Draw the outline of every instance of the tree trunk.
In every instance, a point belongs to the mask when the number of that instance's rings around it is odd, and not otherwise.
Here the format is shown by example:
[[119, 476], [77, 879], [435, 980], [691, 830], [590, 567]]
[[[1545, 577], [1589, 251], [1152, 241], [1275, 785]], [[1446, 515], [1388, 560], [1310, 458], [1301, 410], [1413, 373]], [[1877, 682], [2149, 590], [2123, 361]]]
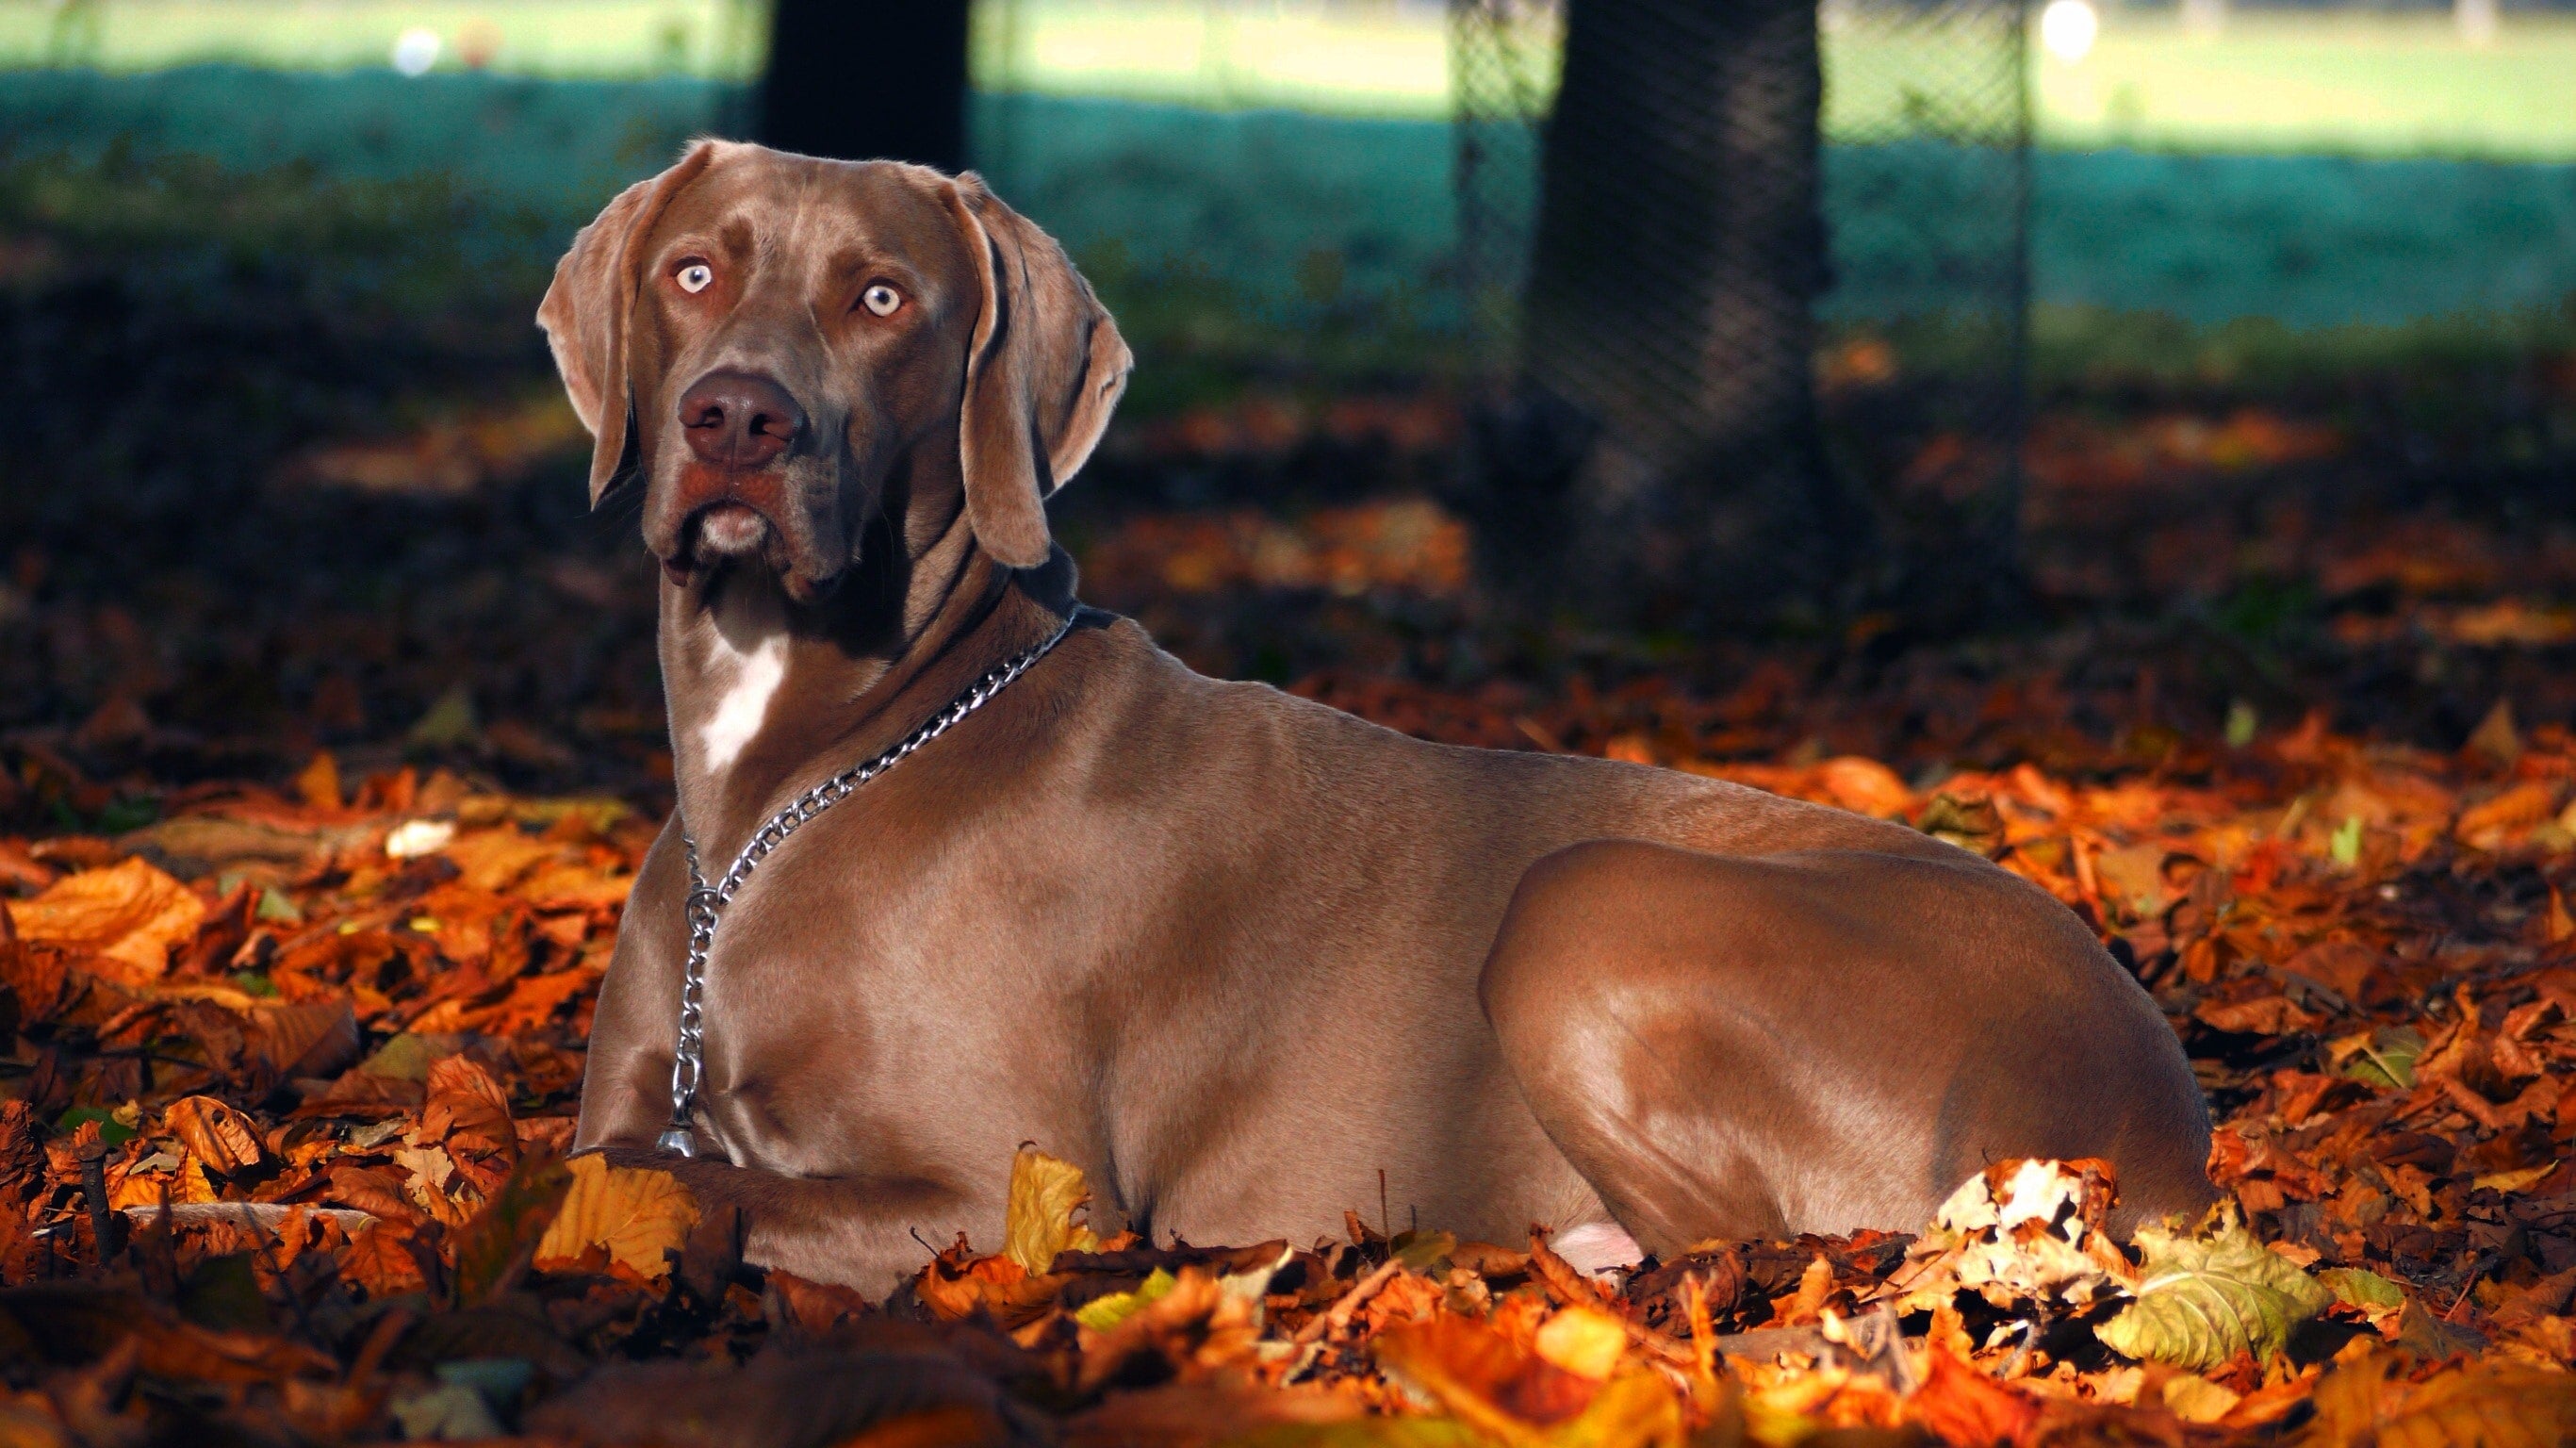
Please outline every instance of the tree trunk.
[[889, 158], [956, 170], [966, 163], [967, 0], [907, 0], [891, 4], [866, 4], [845, 0], [776, 0], [768, 66], [762, 89], [758, 133], [762, 142], [781, 149], [840, 159]]
[[1496, 552], [1528, 558], [1533, 535], [1562, 540], [1554, 570], [1577, 605], [1628, 622], [1700, 625], [1823, 602], [1851, 555], [1854, 511], [1837, 503], [1824, 461], [1812, 384], [1813, 304], [1829, 280], [1818, 187], [1820, 79], [1814, 0], [1570, 0], [1561, 92], [1543, 144], [1543, 185], [1525, 313], [1524, 369], [1539, 412], [1578, 418], [1585, 442], [1555, 507], [1526, 510]]

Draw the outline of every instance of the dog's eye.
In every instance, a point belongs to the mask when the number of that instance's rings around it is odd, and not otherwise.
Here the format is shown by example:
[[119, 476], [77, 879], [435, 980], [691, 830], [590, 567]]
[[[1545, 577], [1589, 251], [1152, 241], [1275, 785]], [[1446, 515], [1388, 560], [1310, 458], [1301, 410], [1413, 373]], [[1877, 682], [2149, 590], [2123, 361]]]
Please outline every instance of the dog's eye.
[[870, 285], [862, 294], [861, 303], [873, 314], [880, 317], [891, 315], [902, 305], [903, 298], [893, 287], [882, 283]]
[[686, 292], [694, 294], [702, 291], [712, 283], [713, 275], [711, 267], [702, 262], [693, 262], [683, 266], [676, 274], [676, 279], [680, 287]]

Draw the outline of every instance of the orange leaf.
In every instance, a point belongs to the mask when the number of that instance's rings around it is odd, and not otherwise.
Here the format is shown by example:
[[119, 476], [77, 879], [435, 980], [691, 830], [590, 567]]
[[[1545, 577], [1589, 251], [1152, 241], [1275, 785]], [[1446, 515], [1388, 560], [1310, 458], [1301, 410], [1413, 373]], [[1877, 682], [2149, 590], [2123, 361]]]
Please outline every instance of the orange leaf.
[[428, 1068], [426, 1102], [420, 1125], [420, 1139], [440, 1141], [455, 1152], [516, 1158], [517, 1140], [506, 1093], [481, 1065], [465, 1056], [450, 1056], [433, 1061]]
[[478, 1012], [480, 1029], [491, 1035], [522, 1036], [534, 1033], [547, 1024], [563, 1006], [597, 983], [598, 977], [585, 970], [573, 969], [519, 979], [512, 987], [507, 998]]
[[2314, 1394], [2317, 1415], [2306, 1440], [2324, 1448], [2378, 1444], [2393, 1448], [2469, 1448], [2473, 1445], [2565, 1443], [2576, 1437], [2576, 1377], [2510, 1362], [2487, 1362], [2441, 1372], [2418, 1384], [2405, 1381], [2406, 1359], [2399, 1353], [2383, 1351], [2343, 1364], [2319, 1383]]
[[1842, 756], [1828, 759], [1817, 767], [1817, 785], [1840, 807], [1877, 818], [1900, 817], [1912, 811], [1914, 792], [1886, 765], [1862, 756]]
[[359, 1233], [341, 1261], [341, 1278], [364, 1289], [370, 1296], [379, 1299], [421, 1290], [426, 1285], [417, 1260], [408, 1248], [407, 1229], [395, 1222], [381, 1221]]
[[2494, 848], [2514, 832], [2535, 825], [2555, 813], [2555, 788], [2545, 781], [2525, 781], [2462, 812], [2454, 829], [2455, 838], [2476, 848]]
[[462, 883], [470, 889], [488, 892], [505, 891], [532, 871], [564, 853], [560, 844], [523, 835], [514, 825], [505, 825], [458, 836], [441, 851], [459, 866]]
[[2197, 1018], [2221, 1030], [2247, 1034], [2275, 1036], [2313, 1030], [2323, 1023], [2323, 1018], [2299, 1008], [2285, 996], [2272, 995], [2235, 1003], [2204, 1002], [2193, 1012]]
[[328, 751], [319, 751], [295, 778], [294, 785], [297, 792], [307, 805], [319, 810], [336, 811], [343, 807], [342, 781], [335, 757]]
[[1507, 1443], [1532, 1444], [1541, 1440], [1537, 1429], [1576, 1417], [1593, 1399], [1599, 1384], [1564, 1371], [1482, 1322], [1445, 1314], [1425, 1323], [1392, 1328], [1376, 1342], [1379, 1364], [1438, 1401], [1444, 1408], [1488, 1437]]
[[209, 1096], [193, 1095], [171, 1103], [162, 1111], [162, 1123], [180, 1139], [194, 1157], [212, 1170], [231, 1176], [258, 1165], [264, 1158], [253, 1124], [228, 1105]]
[[1948, 1443], [1966, 1445], [2020, 1443], [2040, 1416], [2042, 1404], [1995, 1379], [1937, 1345], [1929, 1351], [1927, 1380], [1907, 1402], [1908, 1415]]
[[34, 899], [7, 904], [17, 934], [24, 940], [72, 947], [120, 961], [149, 979], [165, 973], [170, 948], [193, 937], [205, 915], [204, 903], [182, 883], [136, 856], [107, 869], [83, 871], [60, 880]]

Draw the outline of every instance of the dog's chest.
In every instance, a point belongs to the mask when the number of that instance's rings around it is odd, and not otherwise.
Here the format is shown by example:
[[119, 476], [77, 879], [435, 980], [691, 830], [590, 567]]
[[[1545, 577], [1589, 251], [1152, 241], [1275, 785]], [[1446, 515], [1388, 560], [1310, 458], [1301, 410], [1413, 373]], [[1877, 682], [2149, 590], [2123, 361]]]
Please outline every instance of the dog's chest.
[[1079, 1052], [1065, 1029], [1064, 966], [984, 900], [965, 899], [934, 881], [881, 879], [869, 886], [842, 871], [782, 871], [769, 890], [746, 891], [726, 919], [706, 974], [706, 1117], [728, 1154], [817, 1174], [927, 1169], [952, 1157], [960, 1168], [1024, 1139], [1063, 1140], [1082, 1096]]

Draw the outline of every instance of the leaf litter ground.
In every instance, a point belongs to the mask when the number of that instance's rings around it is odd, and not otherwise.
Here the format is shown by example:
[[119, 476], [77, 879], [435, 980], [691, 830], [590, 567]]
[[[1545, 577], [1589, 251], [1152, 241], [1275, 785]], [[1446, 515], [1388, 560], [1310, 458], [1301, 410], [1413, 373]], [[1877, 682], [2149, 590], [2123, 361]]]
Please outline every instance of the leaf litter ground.
[[[1205, 667], [1277, 672], [1301, 691], [1425, 737], [1651, 761], [1906, 822], [1999, 860], [2078, 910], [2167, 1010], [2213, 1103], [2221, 1212], [2115, 1242], [2102, 1227], [2118, 1185], [2099, 1163], [1998, 1163], [1925, 1223], [1793, 1242], [1709, 1242], [1621, 1277], [1585, 1277], [1544, 1238], [1474, 1244], [1369, 1201], [1322, 1241], [1149, 1243], [1091, 1222], [1080, 1173], [1032, 1148], [1015, 1161], [1010, 1216], [984, 1239], [925, 1245], [921, 1274], [886, 1302], [741, 1263], [739, 1220], [702, 1211], [670, 1178], [567, 1159], [587, 1025], [626, 887], [667, 798], [641, 621], [649, 579], [605, 533], [563, 540], [491, 501], [402, 516], [414, 586], [264, 604], [217, 570], [174, 575], [111, 602], [21, 554], [1, 613], [54, 715], [0, 735], [7, 1099], [0, 1102], [0, 1426], [12, 1443], [326, 1443], [404, 1437], [691, 1443], [1602, 1444], [2114, 1442], [2555, 1443], [2576, 1435], [2576, 756], [2565, 681], [2576, 555], [2564, 539], [2429, 514], [2359, 523], [2279, 508], [2221, 530], [2269, 571], [2195, 611], [2129, 612], [2101, 571], [2171, 590], [2207, 564], [2208, 517], [2148, 520], [2125, 550], [2049, 533], [2035, 550], [2051, 621], [1967, 644], [1911, 643], [1884, 617], [1832, 639], [1757, 647], [1532, 635], [1481, 616], [1456, 522], [1416, 498], [1301, 511], [1101, 512], [1071, 519], [1096, 598], [1132, 612]], [[2068, 474], [2037, 499], [2074, 517], [2131, 481]]]

